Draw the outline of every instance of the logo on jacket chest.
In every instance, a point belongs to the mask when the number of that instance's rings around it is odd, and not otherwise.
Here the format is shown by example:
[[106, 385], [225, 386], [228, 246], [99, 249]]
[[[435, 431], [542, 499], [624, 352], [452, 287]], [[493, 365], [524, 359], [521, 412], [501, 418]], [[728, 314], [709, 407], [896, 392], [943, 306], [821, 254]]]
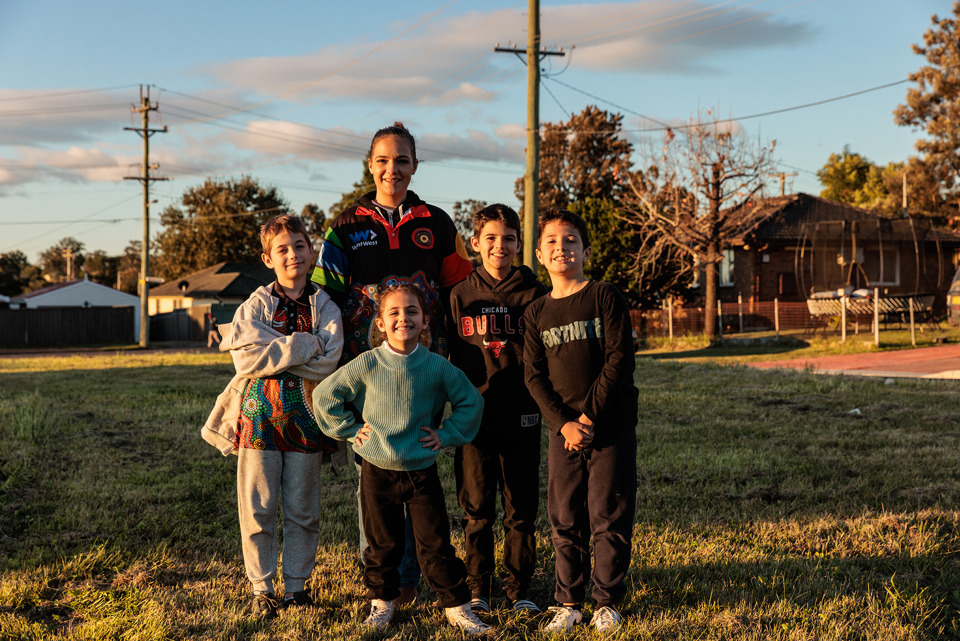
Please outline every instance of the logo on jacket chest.
[[362, 230], [348, 234], [351, 244], [351, 249], [355, 250], [361, 247], [376, 246], [377, 244], [377, 233], [373, 230]]
[[485, 313], [475, 316], [463, 316], [460, 320], [460, 330], [461, 336], [466, 337], [477, 335], [491, 335], [495, 337], [506, 335], [523, 335], [524, 328], [523, 323], [523, 317], [515, 318], [508, 314]]

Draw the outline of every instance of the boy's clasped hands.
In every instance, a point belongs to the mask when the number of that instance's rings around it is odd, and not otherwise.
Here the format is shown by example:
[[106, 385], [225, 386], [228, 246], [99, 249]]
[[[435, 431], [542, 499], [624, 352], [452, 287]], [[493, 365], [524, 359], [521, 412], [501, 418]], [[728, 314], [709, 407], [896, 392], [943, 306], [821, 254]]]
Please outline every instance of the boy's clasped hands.
[[561, 435], [565, 438], [564, 446], [566, 450], [573, 451], [578, 451], [590, 446], [592, 442], [594, 433], [593, 428], [593, 423], [585, 414], [581, 414], [577, 421], [569, 421], [562, 426], [560, 430]]
[[[432, 452], [440, 451], [442, 444], [438, 432], [432, 427], [425, 426], [420, 428], [429, 434], [419, 439], [424, 448], [428, 449]], [[359, 429], [355, 437], [355, 442], [357, 447], [361, 447], [363, 443], [370, 435], [372, 428], [368, 423], [364, 423], [363, 427]]]

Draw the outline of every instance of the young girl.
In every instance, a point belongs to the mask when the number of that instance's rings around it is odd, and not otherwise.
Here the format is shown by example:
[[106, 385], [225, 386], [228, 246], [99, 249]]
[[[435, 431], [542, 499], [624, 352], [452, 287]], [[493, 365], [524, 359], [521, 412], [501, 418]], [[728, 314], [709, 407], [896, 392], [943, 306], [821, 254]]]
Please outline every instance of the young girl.
[[[425, 324], [422, 340], [428, 350], [447, 357], [448, 343], [446, 331], [447, 301], [440, 293], [463, 280], [472, 270], [461, 239], [449, 215], [440, 208], [425, 202], [408, 188], [418, 167], [415, 137], [399, 122], [377, 131], [371, 141], [367, 162], [376, 189], [359, 198], [332, 221], [321, 246], [312, 279], [326, 291], [342, 310], [345, 342], [342, 359], [344, 363], [377, 346], [381, 340], [374, 323], [375, 301], [379, 291], [392, 284], [409, 283], [417, 285], [426, 302], [422, 310], [429, 319]], [[420, 573], [412, 544], [406, 551], [400, 570], [401, 594], [398, 604], [416, 601]], [[360, 509], [360, 555], [366, 546]]]
[[[422, 572], [436, 594], [449, 622], [471, 636], [491, 629], [472, 613], [465, 567], [451, 546], [447, 511], [434, 457], [441, 448], [469, 443], [479, 429], [483, 399], [464, 374], [445, 359], [418, 344], [429, 317], [424, 314], [425, 300], [417, 287], [409, 284], [386, 288], [380, 295], [374, 324], [386, 339], [383, 344], [358, 356], [317, 387], [312, 401], [325, 434], [334, 438], [353, 441], [353, 449], [361, 458], [360, 503], [368, 546], [364, 553], [364, 583], [372, 609], [363, 626], [381, 630], [388, 625], [400, 594], [399, 567], [405, 549], [404, 507], [408, 508]], [[449, 400], [453, 411], [438, 430], [430, 426]]]

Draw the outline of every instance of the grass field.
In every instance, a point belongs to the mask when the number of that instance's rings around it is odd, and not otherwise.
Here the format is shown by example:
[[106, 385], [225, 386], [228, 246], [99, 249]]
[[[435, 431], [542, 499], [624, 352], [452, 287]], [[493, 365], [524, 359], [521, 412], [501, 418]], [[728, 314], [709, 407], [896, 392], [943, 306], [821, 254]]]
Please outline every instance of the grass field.
[[[616, 639], [960, 639], [960, 482], [960, 382], [865, 379], [722, 366], [699, 360], [640, 357], [635, 379], [640, 390], [638, 508], [626, 625]], [[358, 625], [365, 613], [356, 548], [355, 477], [325, 471], [323, 534], [311, 585], [317, 606], [285, 611], [272, 623], [261, 624], [250, 617], [236, 515], [234, 458], [225, 458], [200, 439], [197, 430], [233, 371], [228, 357], [215, 354], [104, 354], [0, 359], [0, 639], [454, 639], [460, 636], [444, 624], [425, 586], [418, 606], [404, 608], [388, 632], [364, 635]], [[545, 616], [522, 618], [500, 611], [487, 619], [498, 626], [493, 639], [540, 639]], [[532, 594], [541, 606], [551, 605], [553, 561], [545, 515], [540, 515], [538, 541], [541, 563]], [[452, 494], [452, 459], [443, 455], [441, 465], [456, 542], [460, 544], [459, 512]], [[570, 639], [600, 638], [588, 629], [579, 629]]]

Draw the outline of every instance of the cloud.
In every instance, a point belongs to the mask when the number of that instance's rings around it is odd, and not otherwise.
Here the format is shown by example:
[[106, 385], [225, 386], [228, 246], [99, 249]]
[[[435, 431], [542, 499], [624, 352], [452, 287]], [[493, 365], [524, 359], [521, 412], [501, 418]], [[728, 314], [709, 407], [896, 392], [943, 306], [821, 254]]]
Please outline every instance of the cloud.
[[118, 131], [131, 121], [131, 94], [114, 91], [87, 91], [71, 89], [62, 89], [47, 91], [0, 89], [0, 146], [17, 145], [61, 144], [94, 140], [105, 133]]
[[[441, 15], [419, 24], [410, 20], [393, 23], [389, 39], [331, 45], [305, 55], [245, 59], [206, 67], [204, 71], [232, 87], [261, 96], [263, 100], [316, 101], [381, 100], [386, 96], [396, 103], [448, 102], [492, 99], [509, 72], [516, 71], [516, 59], [493, 51], [493, 44], [526, 48], [526, 19], [521, 10], [472, 11], [456, 16]], [[591, 71], [645, 73], [656, 72], [702, 73], [718, 68], [717, 53], [792, 46], [813, 36], [813, 28], [803, 23], [778, 19], [773, 12], [700, 1], [666, 2], [659, 0], [642, 0], [624, 3], [579, 4], [542, 8], [542, 41], [564, 46], [569, 63]]]
[[716, 54], [795, 45], [812, 37], [816, 30], [803, 23], [775, 19], [773, 12], [762, 12], [749, 7], [739, 8], [727, 3], [711, 4], [697, 1], [671, 2], [645, 1], [557, 7], [543, 11], [542, 29], [549, 41], [576, 48], [571, 52], [573, 64], [592, 71], [645, 73], [660, 72], [702, 73], [718, 69]]

